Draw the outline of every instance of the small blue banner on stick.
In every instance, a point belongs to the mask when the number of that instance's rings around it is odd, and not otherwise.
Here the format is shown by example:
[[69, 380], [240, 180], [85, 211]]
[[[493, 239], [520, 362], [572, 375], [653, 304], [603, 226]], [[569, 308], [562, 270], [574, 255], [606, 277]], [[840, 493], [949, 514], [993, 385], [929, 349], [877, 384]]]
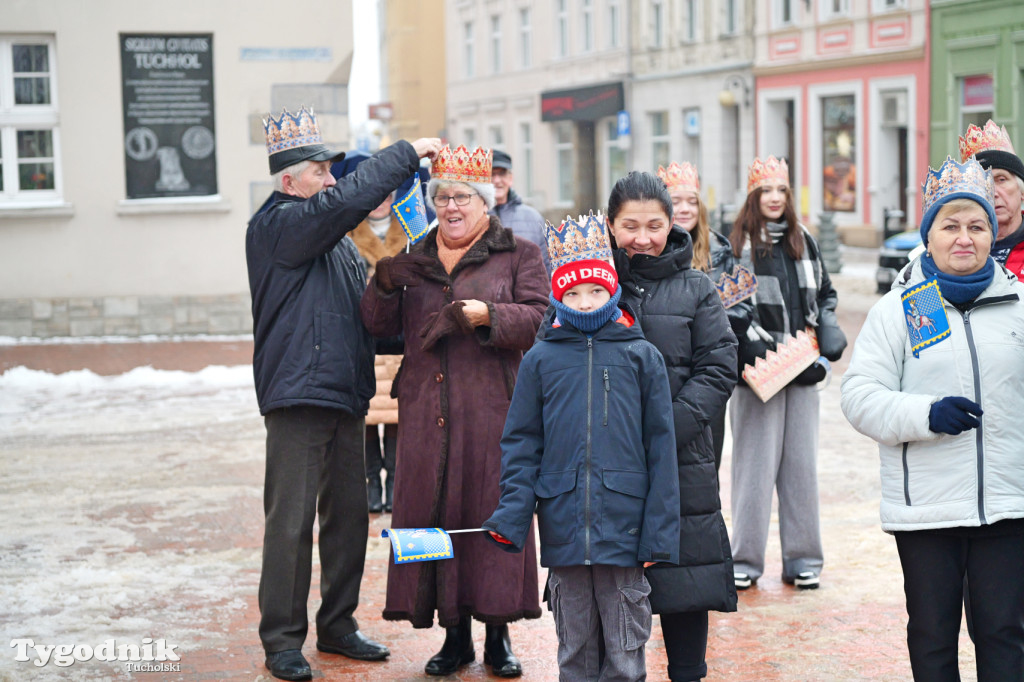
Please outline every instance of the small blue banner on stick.
[[381, 536], [390, 538], [396, 564], [424, 561], [429, 561], [454, 558], [453, 549], [451, 539], [448, 533], [440, 528], [419, 528], [397, 529], [383, 529]]
[[916, 359], [924, 349], [933, 345], [948, 337], [950, 333], [949, 321], [944, 309], [944, 303], [938, 283], [934, 277], [902, 293], [901, 299], [913, 355]]
[[417, 176], [408, 192], [392, 205], [392, 211], [400, 223], [408, 238], [410, 244], [414, 244], [428, 233], [429, 227], [420, 183]]

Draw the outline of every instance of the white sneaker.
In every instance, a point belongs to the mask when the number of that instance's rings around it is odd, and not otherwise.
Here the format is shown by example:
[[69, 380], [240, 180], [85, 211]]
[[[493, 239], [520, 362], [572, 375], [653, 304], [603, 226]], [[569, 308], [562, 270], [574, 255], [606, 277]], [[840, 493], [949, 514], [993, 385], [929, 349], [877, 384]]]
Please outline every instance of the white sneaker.
[[805, 571], [797, 575], [793, 582], [794, 586], [798, 589], [818, 589], [820, 582], [818, 574], [812, 571]]
[[744, 590], [749, 589], [752, 585], [756, 584], [756, 580], [751, 578], [749, 574], [738, 572], [734, 572], [734, 582], [737, 590]]

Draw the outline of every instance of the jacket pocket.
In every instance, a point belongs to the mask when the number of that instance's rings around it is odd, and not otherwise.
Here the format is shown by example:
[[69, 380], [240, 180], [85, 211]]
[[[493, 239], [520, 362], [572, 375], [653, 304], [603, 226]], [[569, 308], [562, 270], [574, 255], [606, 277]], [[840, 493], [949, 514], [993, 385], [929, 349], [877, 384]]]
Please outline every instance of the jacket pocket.
[[356, 385], [357, 362], [353, 356], [358, 350], [348, 347], [355, 338], [346, 338], [342, 331], [342, 317], [339, 313], [328, 311], [316, 311], [313, 320], [313, 345], [310, 350], [309, 381], [310, 387], [325, 389], [337, 390], [341, 387], [351, 391]]
[[603, 426], [608, 426], [608, 410], [609, 404], [610, 382], [609, 373], [607, 368], [604, 368], [603, 373], [604, 398], [603, 421]]
[[601, 535], [605, 539], [628, 539], [639, 542], [645, 502], [649, 488], [648, 472], [610, 469], [603, 469], [602, 480], [607, 491], [602, 496], [602, 510], [601, 521], [604, 531]]
[[570, 543], [574, 540], [576, 523], [576, 503], [575, 494], [577, 474], [575, 470], [554, 472], [543, 472], [539, 474], [534, 490], [537, 499], [537, 508], [538, 526], [541, 544], [553, 545]]
[[631, 584], [623, 585], [619, 590], [620, 628], [623, 648], [629, 652], [644, 647], [650, 637], [652, 625], [652, 611], [649, 599], [651, 587], [645, 577], [642, 569], [638, 569], [640, 575], [639, 580]]

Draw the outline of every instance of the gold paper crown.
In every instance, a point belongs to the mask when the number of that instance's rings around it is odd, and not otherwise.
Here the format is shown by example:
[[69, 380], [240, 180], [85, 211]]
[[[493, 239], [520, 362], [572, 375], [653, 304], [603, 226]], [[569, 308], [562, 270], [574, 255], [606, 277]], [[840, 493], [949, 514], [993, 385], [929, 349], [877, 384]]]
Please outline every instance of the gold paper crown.
[[568, 263], [585, 259], [592, 259], [610, 261], [612, 257], [607, 231], [606, 218], [599, 212], [595, 215], [592, 211], [586, 217], [580, 216], [575, 221], [569, 216], [556, 228], [550, 223], [546, 223], [546, 239], [552, 271]]
[[808, 327], [807, 331], [798, 331], [796, 335], [789, 338], [775, 350], [769, 350], [764, 358], [757, 358], [754, 365], [745, 365], [742, 375], [747, 384], [764, 403], [787, 385], [805, 369], [813, 364], [820, 355], [816, 335], [813, 329]]
[[669, 189], [676, 188], [681, 188], [688, 191], [700, 192], [699, 175], [696, 167], [688, 162], [679, 163], [671, 162], [667, 169], [659, 166], [657, 173], [659, 177], [665, 182]]
[[961, 163], [980, 152], [993, 150], [1009, 152], [1016, 155], [1014, 148], [1006, 130], [1005, 126], [1000, 127], [990, 119], [983, 128], [970, 124], [964, 136], [959, 136], [959, 146]]
[[789, 186], [789, 172], [787, 162], [783, 159], [778, 159], [773, 156], [768, 156], [764, 161], [757, 157], [749, 167], [747, 192], [750, 193], [753, 189], [769, 185], [784, 184]]
[[723, 273], [716, 286], [724, 308], [729, 308], [754, 295], [757, 290], [757, 280], [753, 273], [741, 265], [737, 265], [732, 273]]
[[431, 167], [431, 178], [436, 179], [456, 182], [491, 183], [492, 159], [492, 151], [478, 146], [471, 154], [464, 145], [460, 145], [453, 150], [446, 144], [436, 156]]
[[303, 106], [296, 114], [292, 114], [283, 108], [280, 119], [275, 119], [271, 116], [263, 120], [268, 155], [294, 148], [315, 144], [322, 144], [321, 132], [312, 108], [308, 110]]

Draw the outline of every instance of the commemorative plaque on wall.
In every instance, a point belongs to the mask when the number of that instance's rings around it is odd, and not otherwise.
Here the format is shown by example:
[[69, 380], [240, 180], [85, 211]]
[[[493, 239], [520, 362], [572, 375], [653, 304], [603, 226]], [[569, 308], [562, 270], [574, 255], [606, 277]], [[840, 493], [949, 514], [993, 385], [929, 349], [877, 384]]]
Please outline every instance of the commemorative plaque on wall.
[[213, 61], [212, 34], [120, 34], [126, 195], [129, 199], [217, 195], [213, 84]]

